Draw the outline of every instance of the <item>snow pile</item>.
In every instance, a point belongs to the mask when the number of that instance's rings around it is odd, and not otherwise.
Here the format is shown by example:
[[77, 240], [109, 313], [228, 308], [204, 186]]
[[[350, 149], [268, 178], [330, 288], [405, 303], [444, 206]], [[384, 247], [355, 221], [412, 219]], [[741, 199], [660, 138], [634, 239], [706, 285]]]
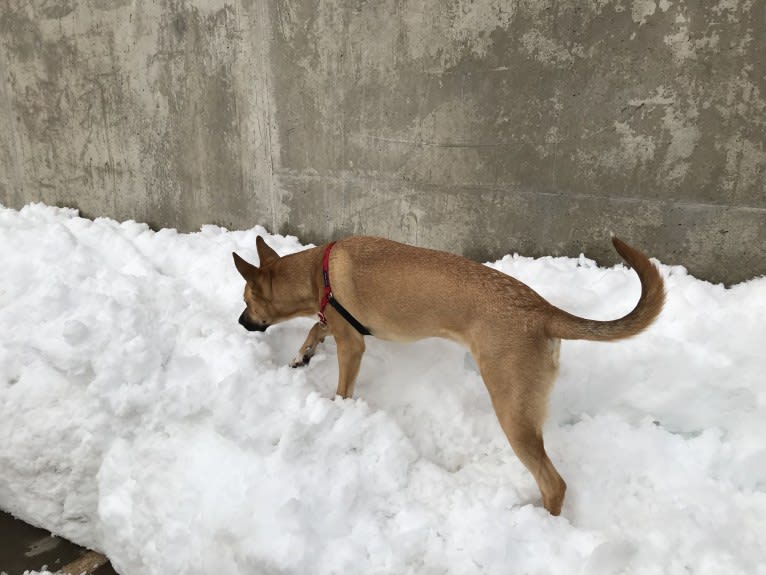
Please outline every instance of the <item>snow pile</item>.
[[[261, 233], [281, 255], [303, 248], [295, 238], [272, 236], [259, 227], [240, 233], [209, 226], [194, 234], [150, 230], [140, 223], [81, 219], [74, 211], [33, 204], [20, 211], [0, 208], [0, 508], [108, 555], [122, 575], [152, 574], [511, 573], [766, 573], [766, 411], [765, 407], [766, 278], [725, 289], [692, 278], [681, 268], [663, 267], [670, 298], [659, 322], [639, 337], [616, 344], [565, 342], [546, 432], [547, 450], [569, 487], [562, 517], [550, 517], [541, 506], [536, 484], [507, 446], [473, 362], [460, 347], [437, 339], [402, 346], [370, 338], [353, 401], [333, 399], [338, 370], [331, 338], [306, 369], [287, 368], [313, 321], [299, 319], [252, 334], [238, 326], [243, 283], [231, 263], [232, 250], [257, 263], [254, 238]], [[550, 301], [574, 313], [607, 320], [628, 311], [638, 298], [639, 282], [624, 266], [603, 270], [587, 259], [510, 257], [491, 265], [530, 284]]]

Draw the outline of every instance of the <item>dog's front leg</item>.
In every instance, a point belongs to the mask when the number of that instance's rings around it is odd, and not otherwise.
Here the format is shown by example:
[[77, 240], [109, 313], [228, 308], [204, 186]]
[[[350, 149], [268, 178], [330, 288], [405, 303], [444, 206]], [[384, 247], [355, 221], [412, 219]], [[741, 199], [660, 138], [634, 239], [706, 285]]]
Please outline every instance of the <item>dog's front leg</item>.
[[350, 398], [353, 394], [355, 383], [359, 370], [362, 356], [365, 350], [365, 344], [363, 336], [357, 332], [350, 326], [344, 326], [339, 333], [334, 333], [337, 346], [337, 351], [339, 367], [339, 379], [336, 394], [343, 398]]
[[297, 355], [290, 364], [290, 367], [296, 368], [302, 366], [308, 365], [311, 359], [314, 355], [319, 344], [323, 342], [328, 335], [330, 335], [328, 325], [321, 322], [316, 322], [309, 332]]

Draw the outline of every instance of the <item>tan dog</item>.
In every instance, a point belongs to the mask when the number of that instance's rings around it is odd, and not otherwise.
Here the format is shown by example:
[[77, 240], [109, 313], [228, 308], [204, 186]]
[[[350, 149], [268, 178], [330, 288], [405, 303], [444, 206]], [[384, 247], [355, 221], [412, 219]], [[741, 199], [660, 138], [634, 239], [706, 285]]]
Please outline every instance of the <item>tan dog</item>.
[[507, 275], [483, 265], [449, 253], [409, 246], [380, 238], [352, 237], [280, 258], [259, 236], [256, 241], [261, 268], [252, 265], [233, 253], [236, 267], [246, 281], [244, 296], [247, 307], [238, 321], [247, 329], [263, 331], [272, 324], [295, 317], [319, 314], [321, 320], [312, 328], [293, 365], [306, 364], [321, 341], [329, 334], [336, 339], [339, 368], [338, 396], [351, 397], [365, 347], [364, 329], [385, 340], [410, 341], [430, 337], [448, 338], [467, 346], [475, 359], [501, 425], [515, 453], [536, 479], [546, 509], [555, 516], [560, 513], [567, 487], [545, 452], [542, 431], [549, 393], [557, 373], [560, 339], [611, 341], [632, 336], [647, 328], [662, 310], [665, 289], [659, 272], [644, 254], [613, 237], [614, 248], [637, 271], [643, 291], [635, 308], [622, 318], [608, 322], [578, 318], [550, 304], [528, 286]]

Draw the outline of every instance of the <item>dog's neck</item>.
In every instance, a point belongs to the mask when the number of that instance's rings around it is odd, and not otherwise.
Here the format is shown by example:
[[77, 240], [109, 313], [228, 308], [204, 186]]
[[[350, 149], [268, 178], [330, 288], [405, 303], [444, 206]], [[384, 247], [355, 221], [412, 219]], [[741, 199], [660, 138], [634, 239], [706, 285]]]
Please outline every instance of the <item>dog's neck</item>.
[[[319, 310], [321, 295], [321, 287], [316, 279], [321, 277], [321, 247], [309, 249], [286, 256], [274, 262], [272, 272], [273, 282], [272, 289], [275, 294], [279, 294], [281, 307], [289, 308], [288, 314], [295, 316], [308, 316], [315, 315]], [[288, 296], [290, 299], [281, 299]]]

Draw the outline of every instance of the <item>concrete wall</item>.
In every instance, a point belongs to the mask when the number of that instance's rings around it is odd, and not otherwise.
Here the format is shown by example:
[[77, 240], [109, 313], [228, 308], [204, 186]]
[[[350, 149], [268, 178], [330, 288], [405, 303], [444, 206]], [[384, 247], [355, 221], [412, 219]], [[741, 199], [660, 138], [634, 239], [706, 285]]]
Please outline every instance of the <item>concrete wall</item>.
[[0, 203], [17, 207], [34, 200], [79, 207], [86, 216], [107, 215], [188, 229], [212, 222], [239, 229], [257, 223], [316, 242], [351, 233], [375, 234], [462, 253], [483, 260], [514, 251], [530, 255], [584, 253], [605, 263], [615, 261], [607, 237], [611, 230], [668, 263], [681, 263], [701, 277], [731, 282], [766, 273], [766, 40], [766, 1], [747, 0], [0, 0]]

